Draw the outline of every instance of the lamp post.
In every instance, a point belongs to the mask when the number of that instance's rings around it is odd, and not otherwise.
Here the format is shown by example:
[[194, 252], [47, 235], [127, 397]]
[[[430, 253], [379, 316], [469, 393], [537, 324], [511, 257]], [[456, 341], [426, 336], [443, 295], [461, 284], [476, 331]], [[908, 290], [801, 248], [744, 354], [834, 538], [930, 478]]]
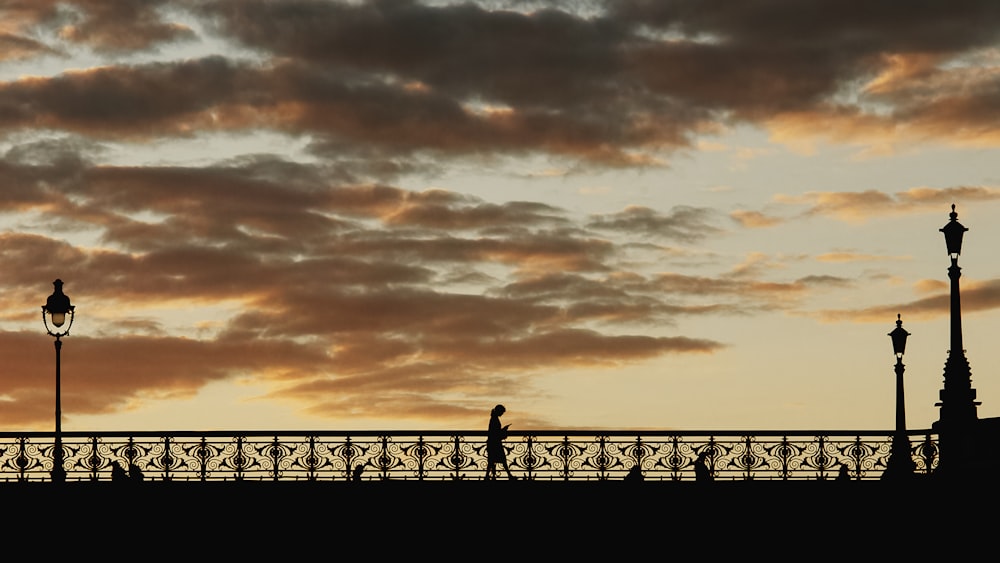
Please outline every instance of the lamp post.
[[902, 326], [901, 315], [897, 314], [896, 329], [888, 334], [892, 340], [893, 349], [896, 360], [895, 368], [896, 380], [896, 429], [893, 437], [890, 456], [887, 463], [887, 467], [883, 477], [896, 479], [905, 478], [913, 475], [915, 464], [912, 459], [911, 446], [906, 430], [905, 415], [904, 387], [903, 380], [904, 366], [902, 362], [907, 338], [910, 334]]
[[958, 265], [958, 258], [961, 252], [963, 235], [968, 229], [957, 221], [957, 213], [953, 203], [949, 223], [939, 230], [945, 235], [947, 251], [951, 261], [948, 271], [950, 282], [950, 347], [944, 369], [944, 387], [939, 393], [940, 402], [935, 405], [940, 407], [940, 416], [935, 425], [939, 432], [940, 442], [940, 459], [938, 471], [947, 466], [967, 466], [971, 459], [977, 415], [976, 391], [971, 385], [971, 370], [963, 347], [959, 282], [962, 270]]
[[61, 386], [60, 355], [62, 344], [61, 337], [68, 335], [74, 319], [75, 309], [68, 296], [64, 294], [62, 289], [63, 283], [59, 278], [53, 282], [54, 291], [47, 299], [46, 304], [42, 306], [42, 317], [47, 333], [55, 338], [54, 342], [56, 358], [55, 369], [55, 439], [51, 477], [53, 482], [64, 482], [66, 477], [63, 458], [61, 427]]

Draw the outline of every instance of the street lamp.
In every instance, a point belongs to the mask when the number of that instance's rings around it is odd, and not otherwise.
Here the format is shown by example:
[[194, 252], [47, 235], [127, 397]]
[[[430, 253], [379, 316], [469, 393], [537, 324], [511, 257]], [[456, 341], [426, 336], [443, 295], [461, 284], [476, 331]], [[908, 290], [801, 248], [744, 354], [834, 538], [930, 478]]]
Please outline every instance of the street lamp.
[[895, 366], [896, 382], [896, 430], [892, 441], [891, 452], [883, 478], [903, 478], [911, 476], [916, 468], [912, 459], [910, 442], [906, 431], [903, 375], [904, 371], [903, 357], [907, 338], [910, 334], [902, 326], [901, 315], [897, 314], [896, 328], [888, 334], [891, 338], [896, 362]]
[[61, 338], [68, 335], [74, 319], [74, 312], [75, 308], [71, 303], [69, 297], [62, 292], [63, 281], [57, 278], [53, 283], [55, 291], [46, 299], [46, 304], [42, 306], [42, 318], [48, 334], [55, 338], [54, 344], [56, 356], [55, 373], [55, 443], [53, 455], [53, 465], [51, 476], [53, 482], [64, 482], [66, 477], [63, 461], [61, 426], [61, 392], [60, 353], [62, 345]]
[[963, 345], [959, 280], [961, 276], [961, 269], [958, 265], [964, 233], [969, 230], [956, 220], [958, 215], [952, 204], [949, 223], [939, 230], [944, 234], [947, 250], [951, 264], [948, 270], [950, 281], [950, 346], [944, 369], [944, 384], [939, 393], [940, 418], [933, 426], [939, 433], [941, 455], [937, 471], [941, 471], [944, 466], [962, 467], [970, 463], [975, 447], [973, 434], [978, 421], [976, 392], [971, 383], [971, 371]]

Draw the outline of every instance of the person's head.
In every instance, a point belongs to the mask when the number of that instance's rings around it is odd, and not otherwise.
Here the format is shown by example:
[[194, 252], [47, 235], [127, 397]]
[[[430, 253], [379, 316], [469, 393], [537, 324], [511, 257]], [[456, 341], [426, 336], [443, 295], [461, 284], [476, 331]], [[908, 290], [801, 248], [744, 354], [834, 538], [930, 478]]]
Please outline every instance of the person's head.
[[504, 414], [506, 410], [504, 406], [502, 404], [498, 404], [492, 409], [492, 413], [496, 416], [500, 416]]

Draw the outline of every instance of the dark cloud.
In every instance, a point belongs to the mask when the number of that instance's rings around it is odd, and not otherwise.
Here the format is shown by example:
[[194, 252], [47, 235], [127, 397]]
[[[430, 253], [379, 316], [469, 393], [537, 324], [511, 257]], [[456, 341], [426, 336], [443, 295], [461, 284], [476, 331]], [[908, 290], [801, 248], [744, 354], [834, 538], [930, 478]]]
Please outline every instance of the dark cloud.
[[[884, 131], [907, 126], [915, 135], [989, 140], [999, 116], [996, 79], [963, 70], [962, 60], [996, 44], [1000, 11], [990, 2], [962, 2], [903, 9], [883, 1], [852, 11], [841, 3], [755, 2], [612, 2], [605, 11], [573, 12], [554, 5], [532, 11], [492, 9], [471, 3], [427, 5], [416, 2], [220, 1], [204, 3], [116, 3], [114, 10], [99, 1], [70, 3], [73, 23], [63, 35], [109, 49], [141, 49], [187, 35], [168, 16], [187, 8], [221, 39], [235, 42], [264, 60], [259, 64], [215, 57], [126, 66], [118, 65], [50, 77], [25, 78], [0, 85], [0, 127], [11, 131], [40, 126], [107, 137], [128, 139], [193, 135], [203, 131], [273, 130], [292, 135], [310, 135], [314, 153], [329, 158], [360, 158], [368, 173], [382, 178], [428, 163], [417, 155], [544, 154], [605, 166], [661, 166], [667, 153], [690, 144], [692, 137], [736, 120], [767, 124], [770, 120], [829, 122], [845, 135], [851, 123], [880, 123]], [[918, 69], [899, 74], [900, 61], [923, 60]]]
[[7, 2], [3, 7], [3, 15], [8, 25], [24, 33], [57, 36], [59, 41], [76, 47], [82, 45], [97, 51], [117, 54], [152, 49], [160, 45], [194, 37], [193, 31], [184, 25], [171, 20], [171, 6], [177, 7], [178, 3], [167, 0], [74, 0], [66, 2], [61, 0], [33, 0], [26, 2]]
[[44, 55], [57, 55], [59, 52], [36, 40], [26, 37], [0, 32], [0, 62], [27, 59]]
[[[328, 361], [322, 347], [299, 345], [278, 340], [249, 342], [205, 341], [174, 337], [148, 337], [131, 335], [99, 338], [73, 334], [65, 338], [63, 353], [67, 365], [61, 382], [63, 413], [70, 419], [75, 415], [108, 414], [142, 401], [157, 398], [190, 398], [207, 383], [266, 366], [270, 369], [279, 368], [305, 376], [321, 368]], [[36, 332], [0, 332], [0, 350], [7, 359], [0, 385], [0, 395], [7, 398], [0, 425], [17, 427], [47, 425], [51, 420], [51, 365], [36, 359], [52, 355], [52, 341], [42, 331]], [[83, 302], [82, 315], [89, 308], [93, 310], [96, 304]]]
[[696, 242], [710, 235], [720, 234], [721, 229], [712, 224], [717, 219], [714, 210], [684, 206], [676, 206], [667, 214], [662, 214], [655, 210], [644, 207], [633, 206], [617, 213], [592, 217], [587, 227], [594, 229], [622, 231], [644, 236], [674, 240], [681, 242]]
[[608, 4], [617, 19], [658, 29], [671, 29], [691, 37], [702, 36], [736, 44], [776, 44], [791, 47], [820, 47], [841, 52], [845, 55], [890, 51], [951, 52], [990, 44], [998, 38], [997, 23], [1000, 19], [1000, 7], [988, 0], [962, 0], [945, 3], [930, 2], [907, 6], [905, 10], [891, 0], [861, 1], [822, 0], [805, 4], [792, 0], [751, 0], [735, 3], [724, 0], [622, 0]]
[[[264, 158], [200, 167], [125, 167], [94, 164], [82, 156], [71, 158], [73, 143], [39, 144], [8, 153], [2, 163], [19, 188], [3, 192], [0, 208], [11, 212], [44, 214], [46, 222], [67, 225], [103, 242], [100, 246], [79, 245], [45, 235], [11, 232], [0, 235], [0, 255], [9, 271], [0, 305], [6, 322], [38, 322], [39, 294], [59, 276], [83, 316], [92, 311], [136, 310], [173, 304], [180, 309], [201, 307], [231, 309], [231, 319], [212, 328], [186, 327], [198, 340], [170, 336], [175, 328], [134, 315], [73, 340], [79, 376], [95, 384], [67, 390], [66, 413], [108, 413], [154, 397], [191, 396], [205, 384], [252, 371], [258, 379], [290, 387], [272, 394], [295, 400], [299, 386], [324, 386], [354, 395], [384, 388], [385, 401], [403, 395], [420, 398], [427, 413], [436, 411], [440, 393], [494, 393], [517, 373], [550, 370], [557, 366], [621, 365], [667, 354], [712, 353], [723, 346], [712, 339], [687, 336], [648, 336], [636, 328], [670, 324], [676, 316], [724, 313], [724, 309], [666, 303], [661, 284], [619, 271], [617, 245], [569, 219], [561, 209], [530, 202], [491, 203], [443, 189], [416, 192], [385, 185], [330, 185], [317, 167]], [[32, 384], [11, 382], [0, 391], [20, 402], [32, 397], [40, 380]], [[143, 362], [159, 364], [139, 385], [128, 385], [126, 373]], [[14, 418], [14, 408], [3, 415], [7, 424], [30, 423], [42, 414]], [[46, 161], [38, 156], [46, 146], [61, 154]], [[460, 277], [472, 286], [450, 287], [444, 281]], [[317, 413], [328, 400], [320, 398], [305, 406]], [[562, 271], [562, 280], [544, 277]], [[673, 219], [685, 224], [682, 210]]]
[[165, 19], [166, 8], [171, 4], [170, 0], [118, 0], [111, 2], [100, 0], [79, 0], [67, 4], [69, 13], [65, 17], [68, 21], [60, 28], [60, 36], [69, 41], [88, 45], [98, 51], [125, 52], [148, 49], [165, 44], [196, 37], [194, 32], [186, 26]]
[[210, 57], [201, 60], [131, 66], [113, 66], [70, 72], [53, 77], [31, 77], [0, 84], [0, 128], [11, 130], [46, 127], [102, 137], [137, 138], [150, 138], [161, 135], [193, 135], [203, 127], [212, 128], [211, 110], [221, 102], [228, 100], [235, 106], [239, 104], [238, 95], [252, 96], [251, 88], [253, 72], [235, 65], [220, 57]]

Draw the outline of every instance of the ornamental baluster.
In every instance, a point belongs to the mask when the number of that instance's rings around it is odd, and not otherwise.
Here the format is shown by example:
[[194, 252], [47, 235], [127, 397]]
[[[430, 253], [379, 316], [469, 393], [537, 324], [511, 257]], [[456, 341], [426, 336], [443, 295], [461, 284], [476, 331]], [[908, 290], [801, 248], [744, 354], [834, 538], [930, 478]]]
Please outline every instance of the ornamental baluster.
[[781, 467], [780, 474], [782, 480], [788, 480], [790, 475], [790, 460], [794, 451], [790, 444], [787, 436], [782, 436], [781, 445], [778, 450]]
[[354, 448], [352, 444], [350, 436], [346, 436], [343, 450], [343, 454], [345, 461], [345, 479], [349, 481], [351, 478], [351, 473], [353, 469], [354, 461], [353, 462], [354, 454]]
[[378, 457], [378, 467], [381, 473], [381, 477], [384, 481], [389, 479], [389, 472], [391, 465], [391, 459], [388, 453], [388, 449], [389, 437], [386, 435], [381, 435], [379, 439], [381, 447], [381, 451]]
[[164, 436], [164, 450], [161, 459], [164, 470], [164, 481], [170, 481], [170, 472], [173, 461], [171, 454], [171, 438], [168, 436]]
[[562, 471], [564, 480], [569, 481], [570, 477], [570, 471], [569, 467], [570, 463], [570, 459], [572, 452], [572, 447], [568, 436], [564, 436], [562, 444], [558, 451], [562, 462]]
[[427, 450], [423, 436], [419, 436], [418, 439], [416, 448], [417, 460], [417, 477], [421, 482], [424, 478], [425, 472], [425, 465], [427, 458]]
[[91, 452], [87, 464], [91, 473], [90, 479], [93, 481], [98, 481], [98, 474], [102, 464], [102, 460], [98, 452], [98, 440], [96, 436], [91, 437]]
[[280, 471], [279, 470], [279, 464], [282, 458], [279, 437], [274, 436], [271, 447], [269, 449], [269, 454], [272, 464], [272, 475], [275, 482], [279, 480]]
[[534, 452], [534, 438], [531, 434], [526, 437], [526, 442], [527, 448], [526, 453], [523, 459], [524, 463], [524, 468], [526, 472], [525, 477], [526, 480], [533, 480], [534, 478], [533, 472], [538, 463], [538, 459]]
[[924, 463], [925, 473], [929, 475], [933, 469], [933, 464], [939, 452], [938, 446], [932, 441], [930, 434], [927, 434], [923, 443], [920, 448], [920, 456]]
[[233, 457], [233, 463], [235, 471], [235, 480], [242, 481], [244, 477], [244, 470], [247, 463], [247, 460], [244, 454], [244, 443], [245, 437], [241, 435], [242, 436], [237, 436], [236, 445], [236, 451]]
[[316, 470], [319, 464], [319, 460], [316, 451], [315, 440], [315, 436], [310, 436], [308, 442], [308, 452], [306, 457], [307, 477], [308, 481], [313, 481], [317, 480]]
[[23, 482], [27, 480], [25, 473], [29, 463], [29, 458], [26, 450], [27, 438], [21, 436], [18, 440], [18, 454], [15, 463], [17, 468], [18, 480], [19, 482]]
[[203, 482], [207, 481], [207, 476], [208, 459], [210, 455], [207, 443], [207, 438], [203, 436], [200, 440], [199, 445], [195, 452], [195, 454], [199, 462], [199, 466], [198, 470], [200, 479]]

